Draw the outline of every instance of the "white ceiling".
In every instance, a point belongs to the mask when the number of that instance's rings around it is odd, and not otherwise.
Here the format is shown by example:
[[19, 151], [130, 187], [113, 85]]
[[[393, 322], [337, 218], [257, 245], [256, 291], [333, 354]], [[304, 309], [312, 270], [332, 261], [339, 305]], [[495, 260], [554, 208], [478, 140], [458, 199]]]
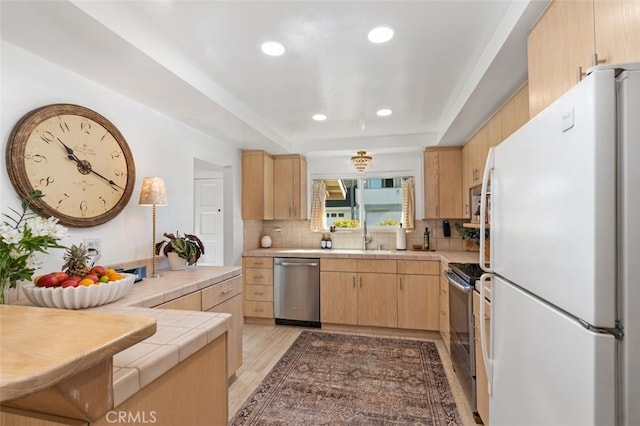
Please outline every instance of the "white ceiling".
[[[273, 153], [297, 152], [310, 156], [363, 149], [373, 152], [418, 150], [431, 145], [461, 145], [527, 78], [526, 36], [549, 0], [339, 1], [249, 1], [177, 0], [133, 1], [1, 0], [1, 38], [95, 81], [201, 131], [242, 148], [264, 149]], [[396, 37], [387, 44], [373, 45], [365, 39], [370, 28], [383, 23], [396, 29]], [[260, 52], [260, 43], [273, 39], [282, 42], [288, 50], [282, 57], [267, 57]], [[375, 112], [382, 107], [394, 110], [390, 117], [377, 117]], [[312, 114], [325, 113], [330, 118], [323, 122], [311, 121]]]

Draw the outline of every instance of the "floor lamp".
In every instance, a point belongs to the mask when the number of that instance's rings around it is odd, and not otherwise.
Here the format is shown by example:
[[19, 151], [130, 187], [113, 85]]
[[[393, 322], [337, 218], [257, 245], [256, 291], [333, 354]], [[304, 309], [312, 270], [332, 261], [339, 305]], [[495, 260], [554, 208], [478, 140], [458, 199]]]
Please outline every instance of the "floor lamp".
[[166, 190], [164, 180], [158, 177], [145, 177], [142, 183], [142, 187], [139, 201], [139, 205], [146, 206], [152, 206], [153, 227], [152, 246], [152, 273], [147, 277], [152, 278], [157, 278], [161, 276], [156, 271], [156, 255], [155, 251], [156, 241], [156, 206], [166, 206], [167, 204]]

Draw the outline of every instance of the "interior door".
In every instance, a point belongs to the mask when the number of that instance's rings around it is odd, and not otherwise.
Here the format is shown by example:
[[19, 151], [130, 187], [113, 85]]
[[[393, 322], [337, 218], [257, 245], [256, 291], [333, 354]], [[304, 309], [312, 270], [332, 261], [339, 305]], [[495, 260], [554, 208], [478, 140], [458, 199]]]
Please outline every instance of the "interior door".
[[223, 256], [224, 238], [223, 227], [223, 178], [206, 178], [194, 180], [195, 190], [195, 230], [196, 234], [201, 240], [205, 247], [205, 253], [197, 263], [207, 265], [222, 266], [224, 261]]
[[491, 395], [489, 407], [492, 426], [509, 425], [561, 425], [565, 426], [616, 425], [616, 340], [612, 335], [591, 332], [572, 317], [515, 286], [499, 277], [494, 277], [492, 281], [491, 350], [493, 361], [493, 374], [489, 373]]

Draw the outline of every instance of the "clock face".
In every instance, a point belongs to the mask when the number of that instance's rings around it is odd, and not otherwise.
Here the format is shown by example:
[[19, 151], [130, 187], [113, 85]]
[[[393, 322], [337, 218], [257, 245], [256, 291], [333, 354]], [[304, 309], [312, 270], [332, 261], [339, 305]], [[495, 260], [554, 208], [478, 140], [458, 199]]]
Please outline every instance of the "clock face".
[[31, 189], [39, 190], [45, 195], [36, 203], [46, 214], [58, 217], [61, 223], [72, 226], [94, 226], [105, 222], [116, 216], [129, 201], [135, 181], [135, 167], [130, 150], [124, 138], [111, 122], [94, 111], [76, 105], [58, 104], [40, 108], [27, 114], [14, 128], [7, 147], [7, 166], [11, 180], [19, 194], [26, 197]]

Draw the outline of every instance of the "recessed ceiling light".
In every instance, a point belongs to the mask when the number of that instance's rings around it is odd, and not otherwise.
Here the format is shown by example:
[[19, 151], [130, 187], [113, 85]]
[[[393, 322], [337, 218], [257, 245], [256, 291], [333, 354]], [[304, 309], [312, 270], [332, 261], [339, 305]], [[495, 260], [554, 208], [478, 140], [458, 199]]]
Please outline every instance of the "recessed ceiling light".
[[328, 118], [327, 115], [323, 114], [316, 114], [312, 116], [312, 119], [316, 121], [323, 121], [327, 119]]
[[390, 109], [388, 109], [384, 108], [386, 109], [381, 109], [376, 112], [377, 115], [383, 117], [388, 116], [392, 114], [392, 110]]
[[384, 43], [390, 41], [394, 36], [394, 30], [389, 26], [379, 26], [372, 29], [368, 34], [368, 38], [370, 42], [379, 44], [380, 43]]
[[262, 52], [270, 56], [281, 56], [285, 51], [284, 45], [278, 42], [273, 41], [269, 41], [262, 44], [261, 47]]

